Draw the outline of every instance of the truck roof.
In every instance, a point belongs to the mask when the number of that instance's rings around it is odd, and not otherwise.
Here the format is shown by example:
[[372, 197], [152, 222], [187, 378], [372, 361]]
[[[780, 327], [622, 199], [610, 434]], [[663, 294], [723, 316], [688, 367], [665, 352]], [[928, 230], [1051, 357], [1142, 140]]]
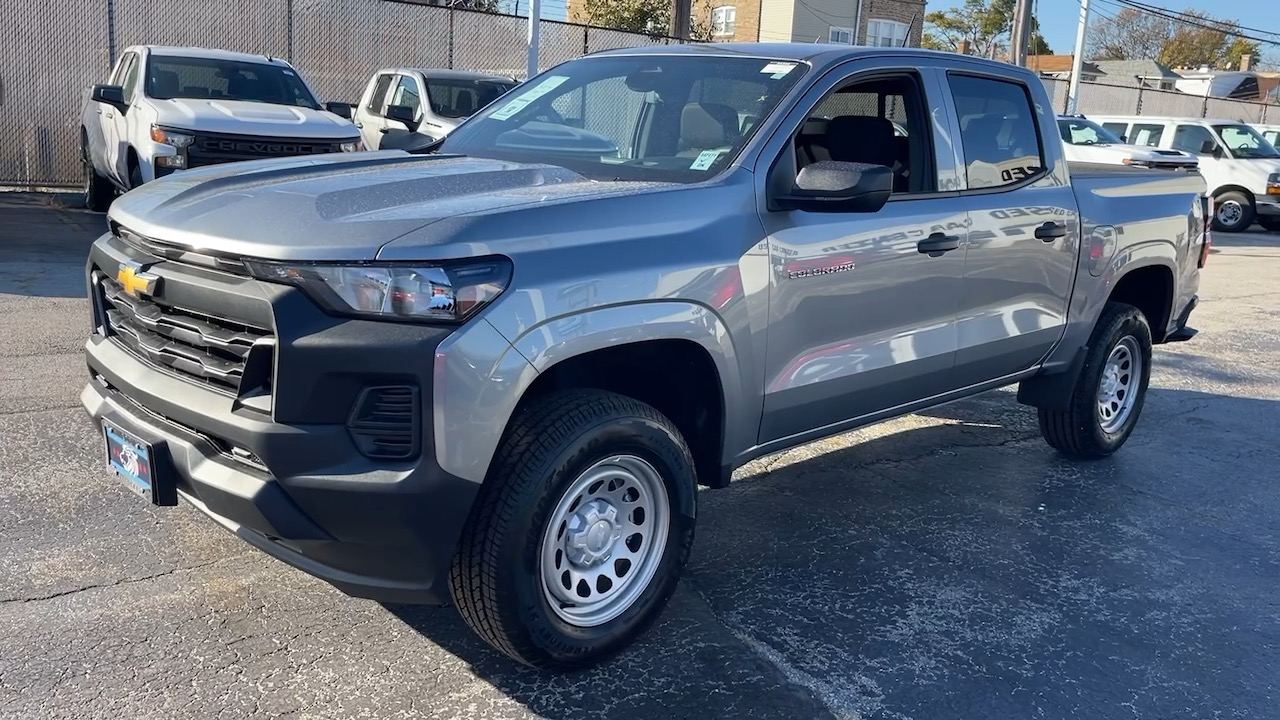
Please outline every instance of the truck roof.
[[495, 73], [435, 68], [411, 67], [388, 67], [379, 69], [375, 74], [416, 72], [421, 74], [428, 79], [486, 80], [504, 80], [509, 81], [513, 80], [512, 76]]
[[190, 46], [142, 45], [129, 46], [125, 51], [146, 49], [151, 55], [160, 56], [172, 56], [219, 60], [241, 61], [248, 62], [288, 64], [285, 60], [263, 54], [256, 54]]
[[743, 56], [808, 62], [815, 65], [823, 65], [858, 57], [928, 57], [987, 66], [1005, 73], [1033, 74], [1029, 70], [1009, 63], [971, 56], [962, 56], [955, 53], [914, 48], [893, 48], [824, 43], [795, 43], [744, 42], [740, 43], [698, 43], [644, 46], [608, 50], [591, 53], [591, 56], [649, 55], [672, 55]]
[[1213, 117], [1201, 118], [1195, 118], [1168, 116], [1130, 115], [1116, 115], [1105, 113], [1085, 114], [1085, 118], [1100, 118], [1130, 122], [1174, 122], [1191, 124], [1195, 123], [1218, 124], [1251, 124], [1240, 119], [1218, 118]]

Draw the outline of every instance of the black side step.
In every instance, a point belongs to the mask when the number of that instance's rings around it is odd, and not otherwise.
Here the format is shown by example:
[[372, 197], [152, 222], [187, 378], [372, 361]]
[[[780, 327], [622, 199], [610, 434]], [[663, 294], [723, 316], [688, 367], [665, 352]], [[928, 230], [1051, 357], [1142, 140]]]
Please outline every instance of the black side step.
[[1184, 325], [1183, 327], [1173, 333], [1169, 334], [1166, 338], [1166, 342], [1184, 342], [1192, 339], [1198, 334], [1198, 330], [1189, 326]]

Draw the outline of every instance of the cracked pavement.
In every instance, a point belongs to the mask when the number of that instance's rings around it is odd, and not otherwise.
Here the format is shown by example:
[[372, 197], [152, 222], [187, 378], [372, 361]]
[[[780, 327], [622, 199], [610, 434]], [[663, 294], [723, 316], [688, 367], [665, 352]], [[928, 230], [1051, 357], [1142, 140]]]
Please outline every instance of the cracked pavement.
[[1057, 457], [1039, 438], [1034, 414], [1000, 390], [810, 445], [744, 467], [728, 490], [701, 492], [698, 536], [687, 575], [662, 620], [633, 650], [601, 668], [570, 676], [545, 676], [513, 665], [474, 639], [451, 609], [386, 606], [351, 598], [252, 549], [191, 509], [146, 506], [104, 470], [99, 438], [77, 405], [85, 374], [79, 348], [88, 325], [81, 262], [103, 218], [26, 196], [0, 197], [0, 514], [0, 718], [528, 718], [1251, 718], [1274, 717], [1280, 690], [1280, 474], [1276, 469], [1280, 396], [1280, 234], [1217, 235], [1193, 324], [1202, 332], [1193, 342], [1157, 349], [1156, 371], [1140, 425], [1127, 446], [1111, 460], [1080, 464]]

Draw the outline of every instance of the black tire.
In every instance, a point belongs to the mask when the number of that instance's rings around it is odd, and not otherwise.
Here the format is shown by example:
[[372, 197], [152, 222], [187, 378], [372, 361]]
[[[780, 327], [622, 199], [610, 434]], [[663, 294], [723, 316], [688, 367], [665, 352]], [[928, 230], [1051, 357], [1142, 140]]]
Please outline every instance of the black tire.
[[[689, 449], [674, 425], [654, 408], [629, 398], [600, 391], [570, 391], [545, 397], [521, 412], [509, 427], [464, 530], [450, 574], [451, 597], [466, 623], [490, 645], [521, 663], [540, 668], [568, 670], [592, 665], [621, 651], [647, 629], [667, 604], [689, 555], [694, 536], [696, 493], [695, 471]], [[552, 608], [541, 576], [544, 532], [567, 494], [587, 471], [603, 460], [622, 454], [643, 459], [658, 475], [666, 496], [667, 531], [665, 544], [654, 544], [652, 574], [646, 585], [636, 586], [637, 596], [614, 618], [595, 626], [569, 623]], [[607, 558], [601, 562], [615, 568], [620, 561]]]
[[131, 162], [129, 177], [131, 190], [140, 187], [144, 182], [140, 167], [136, 162]]
[[115, 189], [109, 180], [100, 175], [93, 166], [88, 147], [87, 137], [82, 130], [82, 141], [81, 145], [84, 180], [83, 194], [85, 207], [89, 210], [95, 212], [107, 212], [115, 196]]
[[[1126, 304], [1112, 302], [1105, 307], [1092, 335], [1084, 364], [1077, 379], [1067, 408], [1060, 410], [1039, 408], [1039, 425], [1042, 435], [1049, 445], [1066, 455], [1078, 458], [1093, 459], [1109, 456], [1124, 444], [1136, 425], [1143, 406], [1150, 376], [1152, 349], [1151, 331], [1145, 316], [1136, 308]], [[1108, 359], [1126, 337], [1134, 340], [1133, 347], [1141, 361], [1136, 386], [1130, 381], [1129, 390], [1137, 392], [1126, 418], [1116, 427], [1107, 429], [1100, 417], [1098, 397]]]
[[1257, 220], [1258, 224], [1266, 230], [1270, 232], [1280, 232], [1280, 216], [1259, 216]]
[[[1215, 197], [1215, 213], [1212, 223], [1213, 230], [1224, 232], [1246, 232], [1255, 220], [1255, 209], [1252, 198], [1238, 191], [1227, 191]], [[1239, 207], [1239, 213], [1229, 213], [1230, 207]], [[1229, 221], [1224, 221], [1223, 216], [1225, 212], [1229, 214]]]

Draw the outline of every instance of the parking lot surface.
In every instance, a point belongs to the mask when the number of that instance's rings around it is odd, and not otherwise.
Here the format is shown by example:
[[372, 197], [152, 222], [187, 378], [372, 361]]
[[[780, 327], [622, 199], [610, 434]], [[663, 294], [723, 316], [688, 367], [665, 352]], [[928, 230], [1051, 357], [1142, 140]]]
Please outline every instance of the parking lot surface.
[[701, 493], [698, 536], [689, 570], [664, 618], [633, 650], [605, 666], [579, 674], [552, 677], [517, 667], [472, 638], [452, 609], [390, 607], [351, 598], [254, 550], [187, 507], [155, 508], [142, 503], [105, 471], [100, 438], [77, 404], [86, 375], [80, 347], [88, 326], [82, 262], [104, 219], [42, 197], [0, 197], [0, 718], [595, 718], [1268, 718], [1280, 707], [1280, 317], [1280, 234], [1218, 235], [1192, 324], [1202, 331], [1191, 343], [1161, 347], [1142, 420], [1127, 446], [1112, 459], [1082, 464], [1057, 457], [1039, 438], [1033, 411], [1014, 403], [1012, 391], [993, 392], [759, 461], [741, 471], [730, 489]]

